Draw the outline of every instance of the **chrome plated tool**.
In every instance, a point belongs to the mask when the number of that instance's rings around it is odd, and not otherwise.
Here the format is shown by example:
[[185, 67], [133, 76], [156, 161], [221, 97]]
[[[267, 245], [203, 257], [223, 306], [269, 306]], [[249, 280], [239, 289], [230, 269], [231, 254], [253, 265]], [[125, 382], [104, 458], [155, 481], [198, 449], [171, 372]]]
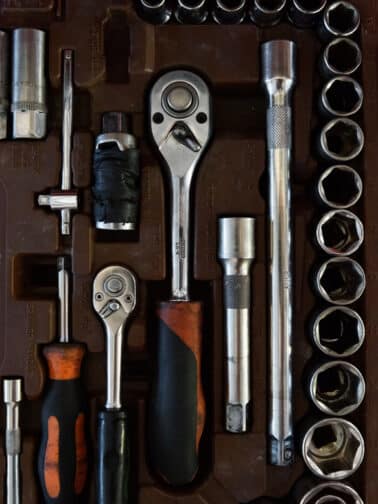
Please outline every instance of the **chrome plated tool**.
[[349, 117], [355, 114], [361, 110], [363, 103], [364, 96], [362, 86], [352, 77], [340, 75], [342, 76], [337, 76], [328, 81], [324, 86], [321, 93], [319, 104], [320, 111], [326, 116], [333, 117]]
[[348, 210], [331, 210], [322, 216], [316, 228], [316, 243], [325, 253], [337, 256], [348, 256], [354, 254], [360, 248], [364, 241], [364, 226], [360, 219], [355, 214]]
[[362, 61], [362, 53], [358, 44], [354, 41], [348, 38], [340, 37], [330, 41], [323, 51], [320, 62], [320, 69], [322, 74], [327, 78], [331, 78], [338, 75], [344, 75], [349, 76], [355, 73], [360, 68]]
[[317, 193], [320, 200], [323, 205], [336, 209], [346, 209], [352, 207], [358, 202], [362, 195], [363, 189], [363, 183], [361, 178], [356, 170], [346, 165], [334, 165], [323, 172], [319, 179], [317, 186]]
[[287, 4], [287, 0], [252, 0], [250, 7], [250, 16], [253, 22], [258, 26], [264, 27], [269, 26], [273, 26], [280, 22], [285, 12]]
[[349, 37], [355, 35], [359, 28], [361, 21], [359, 11], [355, 5], [348, 1], [342, 0], [337, 0], [339, 1], [330, 2], [325, 9], [323, 13], [322, 19], [319, 25], [319, 32], [321, 37], [326, 40], [337, 37]]
[[122, 407], [121, 394], [121, 386], [122, 366], [124, 331], [127, 323], [136, 306], [136, 278], [130, 270], [121, 266], [112, 265], [100, 270], [93, 281], [93, 306], [102, 321], [106, 331], [107, 379], [107, 388], [105, 408], [98, 415], [97, 499], [97, 504], [123, 504], [127, 502], [129, 465], [129, 453], [126, 410]]

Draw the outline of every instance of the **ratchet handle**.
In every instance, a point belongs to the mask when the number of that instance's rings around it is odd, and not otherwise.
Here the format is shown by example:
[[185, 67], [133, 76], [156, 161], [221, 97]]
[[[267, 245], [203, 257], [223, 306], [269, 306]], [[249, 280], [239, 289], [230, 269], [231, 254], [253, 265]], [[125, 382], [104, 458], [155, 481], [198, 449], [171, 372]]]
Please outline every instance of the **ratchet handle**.
[[104, 410], [98, 413], [98, 430], [97, 491], [98, 493], [97, 504], [127, 504], [128, 500], [129, 458], [129, 447], [127, 433], [127, 416], [125, 411], [121, 409], [119, 410]]
[[150, 455], [153, 468], [165, 481], [174, 486], [184, 485], [189, 483], [195, 478], [199, 464], [198, 452], [200, 440], [203, 433], [205, 418], [205, 404], [201, 379], [202, 305], [197, 302], [170, 302], [159, 303], [157, 312], [159, 320], [157, 343], [157, 370], [150, 405], [149, 429], [150, 443]]

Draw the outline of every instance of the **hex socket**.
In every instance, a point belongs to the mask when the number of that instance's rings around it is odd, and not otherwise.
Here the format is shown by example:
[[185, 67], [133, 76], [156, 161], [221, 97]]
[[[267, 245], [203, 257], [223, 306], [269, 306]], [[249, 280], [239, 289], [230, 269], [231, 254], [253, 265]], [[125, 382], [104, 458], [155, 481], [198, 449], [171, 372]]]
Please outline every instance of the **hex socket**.
[[322, 157], [327, 160], [339, 162], [347, 162], [352, 160], [359, 156], [363, 149], [365, 140], [364, 134], [358, 123], [351, 119], [347, 118], [335, 118], [327, 123], [322, 129], [320, 133], [319, 147], [319, 151]]
[[357, 367], [348, 362], [340, 360], [328, 361], [314, 368], [309, 372], [308, 381], [308, 393], [314, 405], [323, 413], [333, 416], [346, 416], [358, 409], [364, 400], [366, 388], [364, 377]]
[[137, 5], [139, 14], [145, 19], [151, 23], [156, 24], [165, 24], [170, 20], [172, 13], [171, 0], [139, 0]]
[[363, 183], [361, 178], [357, 171], [346, 165], [334, 165], [326, 170], [320, 177], [317, 186], [318, 197], [323, 204], [329, 207], [337, 209], [346, 209], [355, 205], [361, 197], [363, 190]]
[[324, 40], [328, 40], [337, 37], [349, 37], [354, 35], [359, 29], [361, 20], [359, 10], [351, 2], [343, 0], [330, 3], [325, 9], [319, 27], [319, 31], [320, 37]]
[[347, 256], [356, 252], [360, 247], [364, 240], [364, 226], [360, 219], [353, 213], [348, 210], [332, 210], [323, 215], [316, 228], [316, 240], [319, 247], [327, 254], [341, 256]]
[[338, 481], [349, 477], [357, 471], [363, 461], [365, 453], [365, 445], [364, 440], [358, 428], [350, 422], [344, 419], [336, 417], [332, 417], [318, 421], [309, 428], [303, 437], [302, 444], [302, 454], [304, 461], [309, 469], [315, 476], [328, 480]]
[[364, 342], [365, 336], [365, 326], [363, 321], [359, 314], [354, 310], [348, 307], [338, 306], [331, 306], [317, 314], [312, 320], [310, 329], [313, 342], [317, 349], [329, 357], [336, 358], [347, 358], [354, 354], [360, 349]]
[[3, 31], [0, 31], [0, 139], [5, 139], [7, 136], [7, 131], [9, 103], [8, 99], [9, 85], [9, 65], [8, 48], [9, 42], [7, 33]]
[[325, 84], [322, 90], [319, 104], [319, 108], [322, 113], [327, 116], [349, 117], [359, 112], [363, 104], [364, 95], [361, 85], [354, 79], [348, 76], [336, 76]]
[[325, 48], [321, 56], [320, 67], [321, 73], [327, 78], [333, 77], [339, 75], [351, 75], [357, 71], [360, 67], [362, 62], [362, 54], [359, 45], [354, 41], [348, 38], [339, 37], [331, 41]]
[[250, 9], [250, 17], [253, 22], [258, 26], [262, 27], [273, 26], [279, 23], [283, 16], [286, 10], [287, 0], [253, 0]]
[[294, 500], [293, 504], [364, 504], [363, 501], [356, 491], [350, 486], [341, 482], [334, 482], [330, 481], [325, 483], [321, 483], [317, 480], [314, 481], [309, 478], [301, 480], [296, 484], [292, 496]]
[[215, 0], [215, 6], [212, 12], [213, 20], [219, 24], [237, 24], [241, 23], [244, 19], [246, 14], [246, 0]]
[[178, 22], [185, 24], [200, 24], [206, 21], [208, 15], [207, 4], [207, 0], [177, 0], [177, 7], [175, 12], [175, 16]]
[[354, 303], [361, 297], [365, 290], [366, 286], [366, 279], [364, 271], [358, 262], [348, 257], [335, 257], [328, 260], [321, 265], [316, 274], [315, 279], [316, 287], [319, 294], [324, 300], [332, 304], [347, 305]]
[[316, 25], [322, 14], [325, 7], [326, 8], [327, 0], [291, 0], [289, 7], [288, 16], [290, 21], [296, 26], [300, 28], [308, 28]]

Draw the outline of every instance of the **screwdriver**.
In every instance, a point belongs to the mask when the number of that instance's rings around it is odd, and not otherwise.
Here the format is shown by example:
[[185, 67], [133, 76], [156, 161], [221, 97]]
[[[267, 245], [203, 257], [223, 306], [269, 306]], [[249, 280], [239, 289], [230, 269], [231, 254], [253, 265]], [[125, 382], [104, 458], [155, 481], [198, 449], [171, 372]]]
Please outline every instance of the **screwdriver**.
[[201, 78], [192, 72], [179, 70], [166, 73], [156, 82], [151, 91], [150, 102], [151, 126], [153, 139], [166, 165], [171, 191], [171, 251], [172, 279], [170, 300], [159, 303], [157, 310], [159, 322], [157, 337], [157, 370], [150, 402], [149, 430], [150, 455], [153, 468], [163, 480], [174, 486], [189, 484], [197, 474], [199, 463], [198, 454], [205, 421], [205, 404], [201, 376], [202, 318], [202, 303], [190, 300], [189, 289], [190, 222], [190, 191], [195, 169], [206, 148], [211, 136], [210, 94], [207, 86]]
[[66, 256], [60, 256], [57, 261], [58, 277], [59, 311], [59, 342], [50, 344], [44, 347], [43, 351], [48, 367], [49, 384], [42, 408], [42, 438], [39, 455], [38, 468], [44, 499], [47, 504], [74, 504], [79, 502], [85, 488], [87, 473], [86, 410], [85, 394], [81, 384], [80, 376], [81, 366], [85, 351], [84, 345], [76, 343], [69, 342], [70, 325], [69, 318], [70, 290], [70, 259]]

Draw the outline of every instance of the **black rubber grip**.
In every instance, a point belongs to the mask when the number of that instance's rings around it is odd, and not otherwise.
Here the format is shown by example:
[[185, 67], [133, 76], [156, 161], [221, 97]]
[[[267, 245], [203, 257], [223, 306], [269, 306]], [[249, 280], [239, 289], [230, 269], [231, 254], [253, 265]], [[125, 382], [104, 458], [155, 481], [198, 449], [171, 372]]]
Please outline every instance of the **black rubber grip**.
[[129, 447], [127, 433], [127, 416], [125, 410], [102, 410], [98, 416], [98, 449], [97, 472], [97, 504], [126, 504], [128, 500], [129, 462]]
[[139, 210], [140, 190], [140, 175], [139, 150], [134, 148], [121, 151], [116, 146], [103, 149], [105, 150], [97, 149], [94, 155], [94, 183], [92, 189], [94, 204], [93, 210], [94, 214], [95, 222], [116, 223], [129, 223], [137, 226]]
[[224, 282], [224, 299], [226, 309], [246, 309], [250, 308], [250, 276], [234, 276], [230, 275], [225, 277]]

